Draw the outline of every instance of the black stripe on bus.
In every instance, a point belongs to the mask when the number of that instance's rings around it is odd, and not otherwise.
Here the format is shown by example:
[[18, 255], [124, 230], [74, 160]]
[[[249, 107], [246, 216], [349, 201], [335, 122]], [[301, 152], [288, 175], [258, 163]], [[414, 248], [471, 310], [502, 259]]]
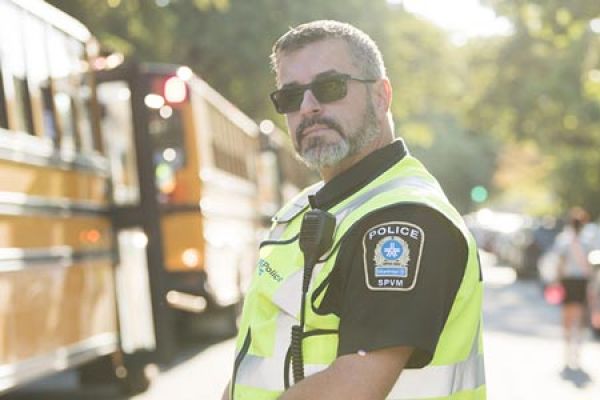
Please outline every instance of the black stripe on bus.
[[160, 210], [162, 214], [171, 214], [191, 212], [200, 212], [201, 208], [199, 204], [168, 204], [166, 205], [161, 205]]
[[[0, 90], [0, 129], [3, 128], [8, 128], [7, 102], [4, 94], [4, 90]], [[2, 69], [0, 67], [0, 88], [4, 88], [5, 87], [3, 81], [4, 81]]]

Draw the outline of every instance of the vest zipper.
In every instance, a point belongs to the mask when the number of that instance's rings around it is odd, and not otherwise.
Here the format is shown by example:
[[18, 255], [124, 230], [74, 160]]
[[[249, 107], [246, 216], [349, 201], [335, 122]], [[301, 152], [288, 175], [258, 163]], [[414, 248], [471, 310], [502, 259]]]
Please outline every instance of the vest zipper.
[[235, 359], [231, 383], [231, 397], [230, 395], [231, 400], [235, 399], [234, 395], [236, 382], [237, 373], [240, 366], [249, 349], [251, 341], [251, 330], [249, 327], [241, 348], [238, 354]]

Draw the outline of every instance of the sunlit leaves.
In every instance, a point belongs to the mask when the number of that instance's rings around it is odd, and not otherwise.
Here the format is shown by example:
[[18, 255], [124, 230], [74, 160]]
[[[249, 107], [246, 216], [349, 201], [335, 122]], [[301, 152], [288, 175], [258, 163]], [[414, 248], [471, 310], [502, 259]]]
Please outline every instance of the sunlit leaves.
[[497, 80], [485, 97], [488, 101], [480, 107], [486, 111], [492, 104], [498, 111], [500, 116], [509, 115], [515, 116], [509, 126], [504, 126], [506, 119], [500, 124], [509, 135], [518, 139], [531, 141], [542, 150], [541, 154], [555, 163], [547, 179], [565, 207], [577, 204], [586, 206], [597, 215], [600, 211], [598, 176], [600, 172], [600, 136], [597, 132], [600, 127], [600, 71], [600, 39], [594, 31], [594, 22], [600, 13], [600, 2], [593, 0], [570, 2], [562, 0], [531, 0], [527, 1], [507, 0], [487, 0], [502, 14], [510, 18], [517, 28], [515, 35], [508, 40], [499, 54], [498, 64], [502, 66]]

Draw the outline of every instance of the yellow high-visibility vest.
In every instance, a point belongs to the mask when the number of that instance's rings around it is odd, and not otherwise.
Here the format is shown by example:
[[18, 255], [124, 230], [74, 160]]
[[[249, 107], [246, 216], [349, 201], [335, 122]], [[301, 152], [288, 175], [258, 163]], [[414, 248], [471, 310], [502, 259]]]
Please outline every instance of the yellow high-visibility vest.
[[[486, 398], [482, 341], [481, 307], [483, 290], [476, 244], [458, 212], [451, 206], [437, 182], [417, 159], [407, 155], [370, 183], [329, 210], [336, 218], [336, 229], [333, 247], [319, 260], [314, 269], [307, 298], [303, 345], [304, 368], [306, 376], [322, 371], [337, 358], [339, 318], [335, 314], [321, 315], [314, 313], [312, 305], [319, 307], [327, 289], [327, 278], [333, 269], [342, 237], [361, 219], [375, 210], [402, 203], [418, 203], [432, 208], [442, 213], [462, 232], [468, 245], [468, 257], [464, 275], [430, 363], [420, 369], [404, 369], [386, 399], [433, 399], [478, 400]], [[286, 390], [286, 382], [292, 382], [290, 362], [290, 349], [291, 327], [298, 324], [302, 294], [303, 256], [298, 244], [298, 237], [303, 215], [309, 209], [308, 195], [315, 193], [323, 184], [317, 184], [302, 192], [276, 215], [269, 237], [261, 246], [256, 275], [246, 297], [236, 345], [236, 355], [231, 387], [232, 400], [264, 400], [275, 399]]]

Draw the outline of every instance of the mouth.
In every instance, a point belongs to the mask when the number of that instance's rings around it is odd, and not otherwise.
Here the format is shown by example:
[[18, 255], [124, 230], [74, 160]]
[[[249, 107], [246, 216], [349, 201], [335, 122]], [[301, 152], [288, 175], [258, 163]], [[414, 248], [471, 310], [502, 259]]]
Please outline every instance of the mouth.
[[326, 125], [321, 125], [317, 124], [310, 127], [304, 130], [301, 134], [302, 138], [304, 138], [313, 134], [314, 134], [328, 130], [332, 130], [334, 131], [336, 130]]
[[345, 136], [341, 127], [337, 122], [330, 118], [320, 117], [318, 118], [310, 118], [302, 121], [296, 132], [297, 145], [300, 147], [304, 141], [306, 139], [310, 136], [316, 136], [316, 138], [310, 138], [312, 139], [316, 139], [321, 136], [330, 136], [332, 132], [342, 138], [346, 137]]

